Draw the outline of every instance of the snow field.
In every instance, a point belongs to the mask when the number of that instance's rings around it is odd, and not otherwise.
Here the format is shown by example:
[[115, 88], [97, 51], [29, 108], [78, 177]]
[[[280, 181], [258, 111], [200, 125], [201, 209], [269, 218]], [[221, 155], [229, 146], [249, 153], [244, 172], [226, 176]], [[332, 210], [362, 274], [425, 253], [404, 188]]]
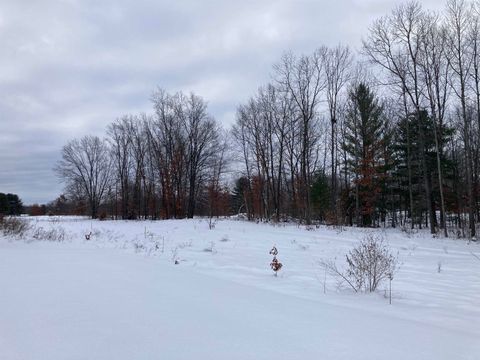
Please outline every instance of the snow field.
[[[64, 228], [66, 240], [61, 242], [3, 239], [0, 243], [0, 283], [5, 292], [0, 298], [0, 359], [193, 359], [266, 359], [274, 356], [281, 359], [302, 359], [310, 357], [334, 359], [480, 359], [480, 272], [480, 245], [462, 240], [431, 238], [426, 233], [406, 234], [392, 228], [382, 233], [394, 253], [398, 254], [400, 266], [393, 282], [393, 306], [383, 297], [386, 284], [375, 294], [353, 294], [349, 289], [337, 287], [337, 279], [325, 273], [319, 262], [323, 259], [337, 259], [339, 265], [344, 263], [344, 256], [365, 234], [366, 230], [321, 228], [310, 230], [294, 225], [276, 226], [221, 219], [211, 231], [204, 219], [145, 222], [108, 221], [102, 222], [76, 218], [44, 218], [29, 219], [35, 227]], [[274, 244], [279, 250], [278, 258], [284, 265], [276, 279], [268, 266], [272, 257], [269, 252]], [[88, 242], [84, 237], [90, 231], [92, 235]]]

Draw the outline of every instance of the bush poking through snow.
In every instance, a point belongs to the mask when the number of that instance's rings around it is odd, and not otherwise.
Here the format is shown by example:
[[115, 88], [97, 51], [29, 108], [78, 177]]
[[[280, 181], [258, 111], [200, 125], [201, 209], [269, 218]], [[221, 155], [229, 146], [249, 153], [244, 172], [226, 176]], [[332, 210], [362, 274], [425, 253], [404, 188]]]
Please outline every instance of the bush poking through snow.
[[216, 223], [215, 219], [214, 221], [213, 218], [209, 218], [209, 223], [208, 221], [209, 229], [211, 230], [215, 229]]
[[348, 265], [347, 276], [352, 279], [355, 284], [357, 289], [362, 289], [369, 292], [375, 291], [381, 282], [393, 276], [396, 267], [397, 261], [396, 257], [391, 254], [386, 244], [385, 245], [382, 237], [371, 235], [366, 236], [358, 246], [351, 251], [346, 257]]
[[340, 270], [334, 261], [328, 261], [322, 263], [330, 273], [339, 278], [343, 282], [347, 283], [355, 292], [374, 292], [384, 280], [392, 279], [396, 270], [397, 264], [397, 258], [391, 254], [389, 248], [384, 242], [382, 237], [369, 234], [359, 244], [346, 255], [347, 268], [344, 271]]
[[136, 253], [145, 252], [145, 245], [139, 242], [135, 242], [133, 245]]
[[23, 237], [30, 227], [28, 221], [20, 218], [14, 217], [0, 217], [0, 229], [5, 236], [9, 236]]
[[413, 229], [407, 225], [404, 225], [400, 227], [401, 231], [405, 233], [407, 236], [409, 238], [413, 237], [418, 231], [417, 229]]
[[179, 264], [179, 256], [178, 258], [179, 247], [177, 246], [172, 249], [171, 250], [171, 259], [174, 264], [177, 265]]
[[32, 237], [37, 240], [56, 241], [64, 241], [65, 237], [65, 231], [63, 227], [54, 228], [48, 229], [50, 230], [45, 229], [42, 227], [38, 227], [34, 229]]
[[215, 244], [213, 241], [211, 241], [209, 246], [208, 246], [202, 251], [214, 254], [216, 253]]

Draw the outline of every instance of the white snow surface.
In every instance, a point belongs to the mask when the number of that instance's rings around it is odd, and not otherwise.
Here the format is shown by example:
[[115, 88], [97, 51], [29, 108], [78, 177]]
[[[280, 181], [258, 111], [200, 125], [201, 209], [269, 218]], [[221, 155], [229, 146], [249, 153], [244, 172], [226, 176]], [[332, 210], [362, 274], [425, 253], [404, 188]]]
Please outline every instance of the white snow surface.
[[[292, 224], [277, 226], [234, 220], [219, 220], [211, 231], [206, 219], [159, 221], [97, 221], [73, 217], [27, 218], [33, 227], [24, 239], [0, 237], [0, 360], [54, 360], [113, 359], [117, 360], [178, 359], [303, 359], [480, 360], [480, 244], [456, 239], [433, 238], [426, 232], [406, 233], [396, 229], [379, 230], [394, 254], [398, 254], [400, 265], [393, 282], [393, 304], [385, 296], [388, 283], [374, 294], [358, 294], [338, 286], [336, 278], [326, 274], [319, 261], [336, 258], [339, 265], [345, 263], [345, 256], [370, 230], [347, 228], [342, 230], [324, 227], [310, 229]], [[36, 240], [32, 237], [37, 229], [64, 231], [65, 241]], [[284, 265], [276, 278], [268, 265], [272, 257], [269, 252], [274, 244], [279, 250], [278, 258]], [[90, 241], [84, 238], [91, 232]]]

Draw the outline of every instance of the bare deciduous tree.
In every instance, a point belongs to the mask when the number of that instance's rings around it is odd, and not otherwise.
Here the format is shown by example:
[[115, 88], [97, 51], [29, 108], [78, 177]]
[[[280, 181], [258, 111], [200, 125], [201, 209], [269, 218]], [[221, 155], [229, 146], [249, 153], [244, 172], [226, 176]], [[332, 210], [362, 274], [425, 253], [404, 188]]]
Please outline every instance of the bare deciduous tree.
[[[120, 185], [121, 209], [121, 216], [123, 219], [127, 219], [129, 215], [129, 182], [131, 167], [131, 159], [130, 154], [131, 140], [129, 132], [130, 130], [130, 116], [126, 116], [117, 120], [108, 126], [107, 131], [108, 139], [113, 157], [113, 168], [117, 181]], [[117, 191], [115, 193], [116, 196]]]
[[411, 107], [419, 127], [419, 137], [422, 150], [420, 154], [423, 172], [426, 205], [429, 216], [429, 222], [431, 233], [435, 233], [436, 218], [433, 204], [430, 178], [425, 153], [425, 140], [424, 126], [420, 124], [422, 120], [421, 115], [423, 104], [423, 90], [421, 81], [420, 64], [424, 24], [424, 12], [419, 3], [411, 2], [394, 9], [390, 16], [386, 16], [376, 21], [370, 30], [369, 37], [363, 43], [364, 52], [373, 63], [383, 68], [392, 79], [394, 85], [404, 96], [406, 108]]
[[[337, 141], [336, 139], [339, 103], [341, 93], [350, 78], [350, 69], [353, 61], [350, 49], [346, 46], [339, 45], [334, 48], [329, 49], [323, 52], [323, 58], [326, 80], [326, 91], [331, 130], [330, 136], [331, 166], [331, 197], [330, 202], [331, 210], [336, 213], [337, 183], [337, 171], [336, 148]], [[338, 222], [337, 213], [335, 215], [335, 221]]]
[[468, 31], [471, 25], [472, 20], [468, 3], [462, 0], [450, 0], [447, 4], [448, 45], [451, 49], [451, 55], [450, 64], [453, 72], [452, 85], [452, 90], [460, 101], [460, 109], [459, 113], [463, 124], [463, 137], [466, 156], [466, 164], [465, 168], [468, 191], [469, 212], [468, 212], [470, 236], [474, 237], [476, 232], [474, 214], [475, 208], [474, 195], [472, 147], [470, 139], [472, 127], [471, 122], [471, 117], [468, 110], [468, 103], [467, 84], [472, 63], [472, 59], [467, 50], [469, 45]]
[[62, 148], [62, 158], [55, 167], [55, 170], [60, 179], [66, 183], [67, 188], [74, 189], [81, 192], [88, 201], [91, 218], [97, 218], [98, 214], [98, 210], [106, 194], [109, 183], [110, 185], [111, 163], [111, 159], [109, 155], [109, 150], [105, 141], [95, 136], [85, 136], [79, 140], [77, 139], [71, 141]]
[[299, 180], [300, 184], [299, 191], [302, 202], [303, 217], [306, 223], [310, 224], [312, 219], [311, 214], [311, 196], [310, 191], [312, 176], [315, 161], [314, 157], [316, 153], [316, 143], [318, 139], [318, 126], [316, 122], [317, 116], [317, 107], [321, 100], [321, 93], [325, 90], [326, 86], [325, 65], [324, 60], [328, 49], [324, 46], [315, 51], [310, 55], [303, 55], [297, 58], [291, 53], [284, 55], [280, 63], [275, 66], [276, 80], [281, 90], [287, 92], [293, 100], [299, 121], [300, 151], [300, 176]]

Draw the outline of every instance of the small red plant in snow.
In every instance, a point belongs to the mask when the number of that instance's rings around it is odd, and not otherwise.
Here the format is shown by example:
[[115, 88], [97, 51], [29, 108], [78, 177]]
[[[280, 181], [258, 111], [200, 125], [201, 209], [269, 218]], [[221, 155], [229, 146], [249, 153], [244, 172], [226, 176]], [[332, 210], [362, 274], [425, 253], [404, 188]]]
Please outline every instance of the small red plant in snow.
[[278, 251], [276, 247], [275, 246], [271, 249], [270, 254], [274, 256], [273, 257], [272, 261], [270, 264], [270, 266], [274, 272], [275, 276], [277, 276], [277, 272], [282, 268], [283, 264], [281, 262], [280, 263], [276, 257], [278, 253]]

